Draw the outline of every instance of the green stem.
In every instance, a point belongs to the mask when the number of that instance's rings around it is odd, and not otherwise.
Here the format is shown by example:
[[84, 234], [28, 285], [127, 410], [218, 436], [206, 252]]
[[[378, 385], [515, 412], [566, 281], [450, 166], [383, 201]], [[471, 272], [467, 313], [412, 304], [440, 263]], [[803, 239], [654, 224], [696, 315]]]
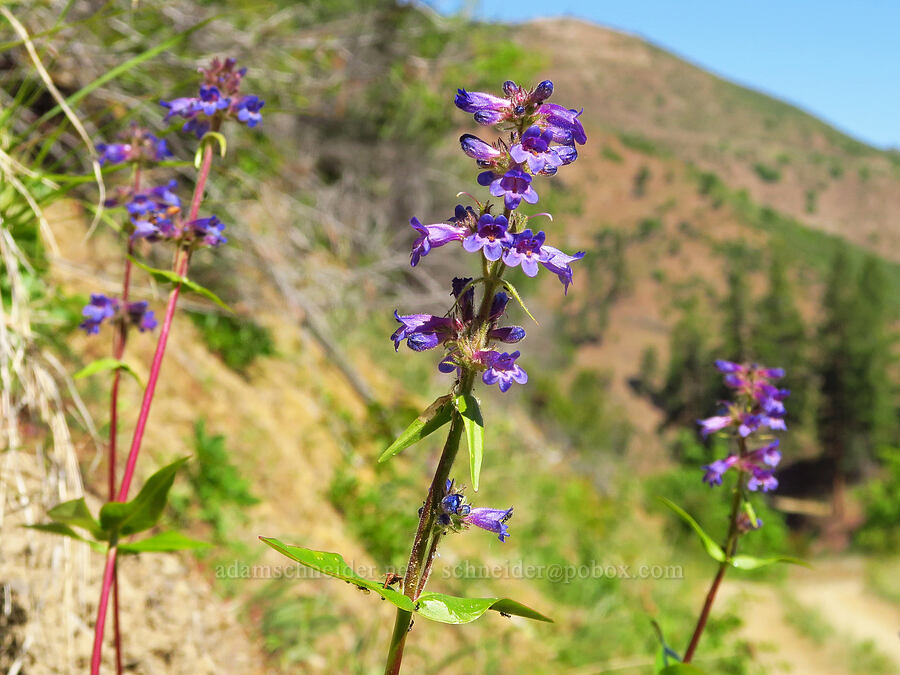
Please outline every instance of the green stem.
[[[720, 564], [715, 577], [708, 592], [693, 634], [683, 659], [684, 664], [691, 662], [705, 627], [719, 587], [730, 564], [729, 562], [736, 552], [738, 540], [741, 534], [738, 528], [737, 521], [742, 505], [746, 472], [741, 469], [738, 474], [732, 502], [728, 535], [723, 549], [726, 557]], [[745, 439], [739, 438], [740, 457], [747, 454]]]

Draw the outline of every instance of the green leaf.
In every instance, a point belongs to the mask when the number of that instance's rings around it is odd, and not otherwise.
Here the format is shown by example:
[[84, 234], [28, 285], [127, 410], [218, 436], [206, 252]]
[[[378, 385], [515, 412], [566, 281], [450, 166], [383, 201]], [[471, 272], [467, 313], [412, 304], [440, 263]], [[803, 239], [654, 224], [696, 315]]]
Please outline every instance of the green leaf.
[[119, 552], [126, 554], [135, 554], [149, 552], [171, 552], [183, 550], [197, 550], [209, 547], [209, 543], [192, 539], [176, 531], [166, 531], [136, 542], [125, 543], [118, 546]]
[[318, 551], [287, 545], [275, 538], [259, 537], [261, 541], [291, 559], [324, 574], [352, 584], [356, 586], [376, 593], [401, 609], [413, 612], [414, 608], [412, 600], [406, 596], [390, 588], [386, 588], [380, 583], [373, 582], [360, 577], [350, 568], [339, 554]]
[[94, 539], [101, 541], [108, 539], [103, 527], [93, 516], [90, 512], [83, 497], [81, 498], [60, 503], [48, 511], [47, 515], [53, 522], [81, 528], [89, 532]]
[[201, 139], [200, 143], [195, 154], [194, 165], [198, 171], [201, 167], [203, 154], [205, 146], [215, 140], [218, 144], [221, 157], [225, 158], [227, 143], [225, 136], [219, 132], [207, 131]]
[[287, 545], [275, 538], [259, 537], [261, 541], [293, 560], [327, 575], [376, 593], [401, 609], [412, 612], [424, 618], [444, 623], [457, 624], [468, 623], [477, 619], [489, 610], [552, 623], [549, 618], [513, 600], [502, 598], [464, 598], [429, 592], [422, 594], [414, 604], [410, 598], [379, 583], [366, 580], [355, 573], [339, 554], [313, 550]]
[[232, 309], [210, 290], [185, 277], [179, 275], [172, 271], [159, 269], [151, 267], [141, 262], [132, 256], [128, 255], [127, 258], [138, 267], [148, 273], [159, 282], [179, 284], [205, 297], [227, 311], [233, 313]]
[[426, 437], [450, 421], [454, 407], [450, 403], [451, 396], [445, 395], [434, 401], [421, 415], [417, 417], [395, 441], [384, 451], [378, 459], [378, 463], [382, 463], [407, 448]]
[[678, 663], [666, 667], [659, 671], [657, 675], [704, 675], [704, 671], [689, 663]]
[[95, 541], [87, 539], [79, 535], [70, 527], [62, 523], [54, 522], [41, 524], [24, 525], [26, 528], [60, 535], [75, 539], [88, 544], [96, 551], [100, 552], [104, 551], [106, 547]]
[[810, 563], [798, 558], [787, 556], [779, 556], [767, 558], [759, 558], [747, 555], [736, 555], [729, 560], [729, 564], [737, 569], [748, 570], [752, 570], [780, 562], [799, 565], [807, 567], [811, 567]]
[[535, 620], [553, 623], [551, 619], [513, 600], [502, 598], [464, 598], [437, 593], [426, 592], [419, 597], [415, 604], [417, 614], [431, 620], [449, 624], [462, 624], [469, 623], [478, 619], [488, 610], [493, 610], [504, 614], [520, 616]]
[[469, 454], [471, 478], [474, 492], [478, 490], [484, 447], [484, 424], [479, 404], [477, 398], [470, 393], [456, 397], [456, 407], [462, 417], [466, 435]]
[[150, 477], [133, 500], [126, 502], [109, 502], [100, 509], [100, 524], [109, 533], [116, 532], [121, 536], [125, 536], [146, 530], [154, 526], [161, 516], [167, 500], [167, 496], [177, 472], [189, 458], [185, 457], [159, 470]]
[[700, 538], [709, 556], [718, 562], [725, 562], [726, 556], [723, 550], [702, 528], [690, 515], [673, 502], [663, 497], [657, 497], [661, 502], [669, 508], [690, 525]]
[[129, 374], [142, 386], [141, 379], [133, 368], [125, 362], [114, 358], [102, 358], [92, 362], [73, 375], [74, 379], [80, 379], [107, 370], [123, 370]]
[[528, 316], [538, 325], [540, 325], [536, 318], [531, 313], [525, 305], [515, 287], [508, 281], [502, 278], [501, 281], [505, 287], [519, 304]]

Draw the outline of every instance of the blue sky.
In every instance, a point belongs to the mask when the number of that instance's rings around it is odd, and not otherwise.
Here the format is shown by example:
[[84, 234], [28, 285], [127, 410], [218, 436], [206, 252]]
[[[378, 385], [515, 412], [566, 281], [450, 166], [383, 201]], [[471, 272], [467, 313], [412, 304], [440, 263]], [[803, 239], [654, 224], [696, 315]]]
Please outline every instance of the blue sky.
[[482, 0], [476, 3], [459, 0], [429, 0], [425, 3], [443, 12], [453, 12], [464, 6], [476, 17], [489, 20], [519, 21], [548, 16], [575, 16], [641, 36], [721, 76], [788, 101], [821, 118], [845, 132], [877, 147], [900, 147], [900, 0], [718, 0], [552, 0]]

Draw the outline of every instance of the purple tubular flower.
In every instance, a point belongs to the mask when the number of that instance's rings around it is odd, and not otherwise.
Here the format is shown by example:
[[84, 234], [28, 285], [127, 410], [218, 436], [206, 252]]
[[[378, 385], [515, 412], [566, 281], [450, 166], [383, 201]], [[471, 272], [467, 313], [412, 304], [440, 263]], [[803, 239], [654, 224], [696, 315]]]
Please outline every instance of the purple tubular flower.
[[206, 245], [212, 247], [217, 247], [227, 242], [227, 240], [222, 234], [225, 228], [224, 224], [215, 216], [197, 219], [186, 224], [185, 227], [191, 231], [196, 241], [201, 245]]
[[448, 317], [442, 317], [426, 314], [400, 315], [395, 309], [394, 316], [401, 326], [390, 336], [395, 345], [395, 352], [399, 349], [400, 342], [405, 339], [408, 347], [415, 351], [424, 351], [436, 347], [450, 338], [454, 325], [453, 320]]
[[748, 455], [748, 460], [755, 463], [761, 463], [771, 467], [777, 466], [781, 459], [781, 453], [778, 449], [779, 443], [779, 439], [774, 439], [772, 442], [754, 451]]
[[492, 329], [488, 332], [488, 337], [505, 343], [512, 344], [516, 343], [525, 338], [526, 334], [524, 328], [517, 326], [509, 326]]
[[174, 191], [177, 186], [177, 181], [173, 179], [168, 184], [162, 185], [134, 194], [129, 201], [125, 203], [126, 208], [132, 216], [143, 215], [153, 212], [165, 213], [170, 207], [181, 207], [181, 201]]
[[705, 474], [702, 480], [712, 487], [721, 485], [723, 480], [723, 475], [737, 463], [738, 459], [737, 455], [729, 455], [726, 459], [713, 461], [710, 465], [704, 466]]
[[506, 510], [477, 507], [471, 509], [467, 516], [461, 518], [463, 522], [498, 534], [498, 538], [502, 543], [510, 536], [506, 522], [512, 517], [513, 507]]
[[180, 116], [188, 119], [192, 117], [198, 112], [197, 103], [197, 99], [190, 97], [182, 97], [167, 101], [161, 100], [159, 104], [168, 109], [166, 116], [164, 117], [164, 121], [168, 121], [175, 116]]
[[237, 103], [235, 107], [235, 113], [236, 117], [240, 122], [245, 123], [248, 127], [253, 128], [262, 121], [260, 110], [266, 103], [254, 95], [248, 95], [241, 98]]
[[479, 359], [487, 366], [487, 370], [482, 374], [482, 379], [485, 384], [490, 385], [497, 383], [502, 393], [508, 391], [514, 382], [521, 384], [527, 383], [528, 379], [527, 373], [519, 366], [515, 362], [520, 355], [518, 350], [511, 353], [500, 353], [493, 350], [478, 353]]
[[99, 154], [99, 162], [101, 166], [107, 163], [114, 164], [118, 164], [124, 162], [128, 159], [131, 150], [131, 146], [127, 144], [101, 144], [96, 144], [96, 149]]
[[543, 257], [540, 261], [545, 268], [557, 275], [559, 279], [564, 286], [564, 294], [567, 294], [568, 286], [572, 283], [573, 277], [573, 272], [569, 263], [579, 260], [585, 256], [585, 252], [578, 252], [574, 255], [570, 256], [555, 248], [550, 246], [544, 245], [542, 248]]
[[751, 475], [747, 482], [747, 490], [754, 491], [760, 490], [766, 492], [776, 489], [778, 485], [778, 481], [774, 476], [774, 471], [754, 466], [751, 470]]
[[513, 160], [520, 164], [526, 163], [533, 174], [541, 173], [546, 167], [555, 170], [564, 163], [558, 154], [556, 148], [549, 146], [553, 139], [553, 133], [549, 131], [541, 131], [540, 127], [535, 125], [528, 128], [523, 134], [520, 142], [512, 146], [509, 152]]
[[460, 137], [460, 144], [463, 151], [466, 155], [478, 161], [480, 165], [485, 166], [491, 165], [497, 161], [503, 154], [501, 151], [477, 137], [471, 134], [465, 134]]
[[[495, 197], [504, 197], [504, 207], [511, 210], [517, 209], [523, 199], [530, 204], [535, 204], [538, 200], [538, 195], [531, 185], [532, 177], [520, 169], [511, 169], [502, 176], [495, 178], [490, 184], [490, 193]], [[482, 173], [479, 177], [479, 184], [481, 177]]]
[[139, 301], [135, 302], [127, 303], [126, 310], [129, 321], [134, 325], [142, 332], [152, 330], [158, 325], [153, 311], [148, 310], [148, 305], [147, 301]]
[[521, 264], [523, 272], [528, 276], [533, 277], [537, 275], [539, 262], [542, 262], [542, 249], [545, 239], [545, 233], [541, 230], [535, 235], [530, 228], [515, 235], [509, 248], [503, 256], [503, 262], [511, 268]]
[[715, 366], [722, 374], [738, 373], [742, 373], [746, 372], [746, 369], [743, 365], [725, 360], [715, 360]]
[[228, 108], [230, 104], [230, 98], [223, 97], [217, 86], [201, 86], [199, 99], [197, 99], [196, 107], [198, 111], [202, 111], [205, 115], [210, 116], [221, 110]]
[[[461, 240], [468, 232], [467, 228], [454, 224], [441, 223], [428, 225], [422, 225], [420, 221], [415, 217], [410, 220], [410, 224], [420, 235], [413, 244], [411, 255], [411, 266], [415, 267], [421, 258], [428, 254], [432, 248], [439, 247], [456, 240]], [[459, 213], [459, 207], [456, 212]]]
[[533, 104], [538, 105], [542, 103], [552, 95], [554, 87], [553, 82], [549, 80], [543, 81], [535, 88], [530, 97], [530, 102]]
[[722, 416], [715, 416], [697, 421], [701, 426], [701, 434], [704, 439], [708, 437], [712, 433], [719, 431], [729, 426], [733, 423], [733, 419], [731, 415], [724, 415]]
[[512, 104], [507, 99], [480, 92], [468, 92], [463, 89], [458, 89], [455, 99], [455, 105], [465, 112], [473, 113], [477, 123], [484, 125], [489, 125], [499, 122], [512, 111]]
[[83, 308], [82, 313], [84, 321], [78, 326], [85, 330], [88, 335], [97, 334], [103, 321], [113, 317], [118, 310], [118, 302], [115, 298], [111, 298], [102, 294], [91, 294], [89, 303]]
[[545, 104], [540, 106], [537, 112], [544, 117], [539, 124], [545, 129], [550, 128], [554, 136], [554, 140], [567, 143], [571, 140], [582, 145], [586, 143], [586, 136], [581, 122], [577, 119], [583, 111], [578, 111], [555, 104]]
[[493, 262], [500, 258], [505, 248], [509, 243], [512, 237], [507, 233], [508, 219], [502, 215], [495, 217], [489, 214], [484, 214], [479, 218], [476, 231], [463, 239], [463, 247], [466, 251], [473, 253], [483, 250], [486, 259]]

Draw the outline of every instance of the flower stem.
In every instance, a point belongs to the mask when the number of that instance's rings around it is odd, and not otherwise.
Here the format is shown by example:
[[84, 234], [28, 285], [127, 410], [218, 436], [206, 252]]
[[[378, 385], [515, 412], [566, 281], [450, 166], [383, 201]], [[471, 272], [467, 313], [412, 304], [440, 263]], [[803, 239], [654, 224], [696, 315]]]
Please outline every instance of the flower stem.
[[103, 630], [105, 623], [109, 595], [113, 580], [113, 574], [116, 564], [117, 546], [113, 543], [109, 548], [107, 554], [97, 618], [95, 630], [91, 664], [91, 675], [99, 675], [101, 658], [102, 652]]
[[[110, 397], [110, 427], [108, 449], [108, 501], [113, 502], [115, 497], [117, 448], [119, 386], [121, 378], [121, 368], [114, 371]], [[114, 560], [112, 582], [113, 604], [113, 620], [116, 666], [117, 675], [122, 675], [122, 657], [117, 564]], [[126, 312], [130, 288], [132, 266], [133, 244], [129, 236], [127, 247], [127, 254], [124, 267], [121, 300]], [[117, 360], [121, 360], [124, 354], [128, 333], [128, 322], [122, 319], [116, 327], [113, 340], [113, 357]], [[141, 165], [138, 161], [134, 167], [132, 194], [136, 195], [140, 191], [141, 177]]]
[[[126, 501], [133, 477], [165, 351], [181, 287], [180, 283], [175, 285], [170, 293], [163, 325], [160, 332], [130, 449], [121, 485], [116, 500], [122, 502]], [[108, 552], [95, 629], [94, 646], [91, 675], [98, 675], [101, 657], [103, 635], [110, 591], [117, 572], [116, 566], [117, 548], [114, 544]], [[202, 162], [192, 197], [189, 217], [189, 221], [196, 219], [212, 164], [213, 148], [211, 144], [205, 144]], [[173, 269], [180, 276], [186, 275], [190, 259], [190, 251], [181, 247], [176, 253]], [[126, 271], [130, 277], [130, 265]]]
[[[733, 497], [728, 534], [723, 548], [726, 558], [720, 565], [708, 592], [693, 634], [683, 659], [684, 664], [691, 662], [706, 624], [719, 587], [730, 564], [729, 562], [736, 552], [738, 540], [741, 534], [738, 529], [737, 522], [743, 499], [746, 472], [741, 469], [738, 474]], [[746, 440], [740, 437], [739, 442], [741, 457], [746, 454]]]

